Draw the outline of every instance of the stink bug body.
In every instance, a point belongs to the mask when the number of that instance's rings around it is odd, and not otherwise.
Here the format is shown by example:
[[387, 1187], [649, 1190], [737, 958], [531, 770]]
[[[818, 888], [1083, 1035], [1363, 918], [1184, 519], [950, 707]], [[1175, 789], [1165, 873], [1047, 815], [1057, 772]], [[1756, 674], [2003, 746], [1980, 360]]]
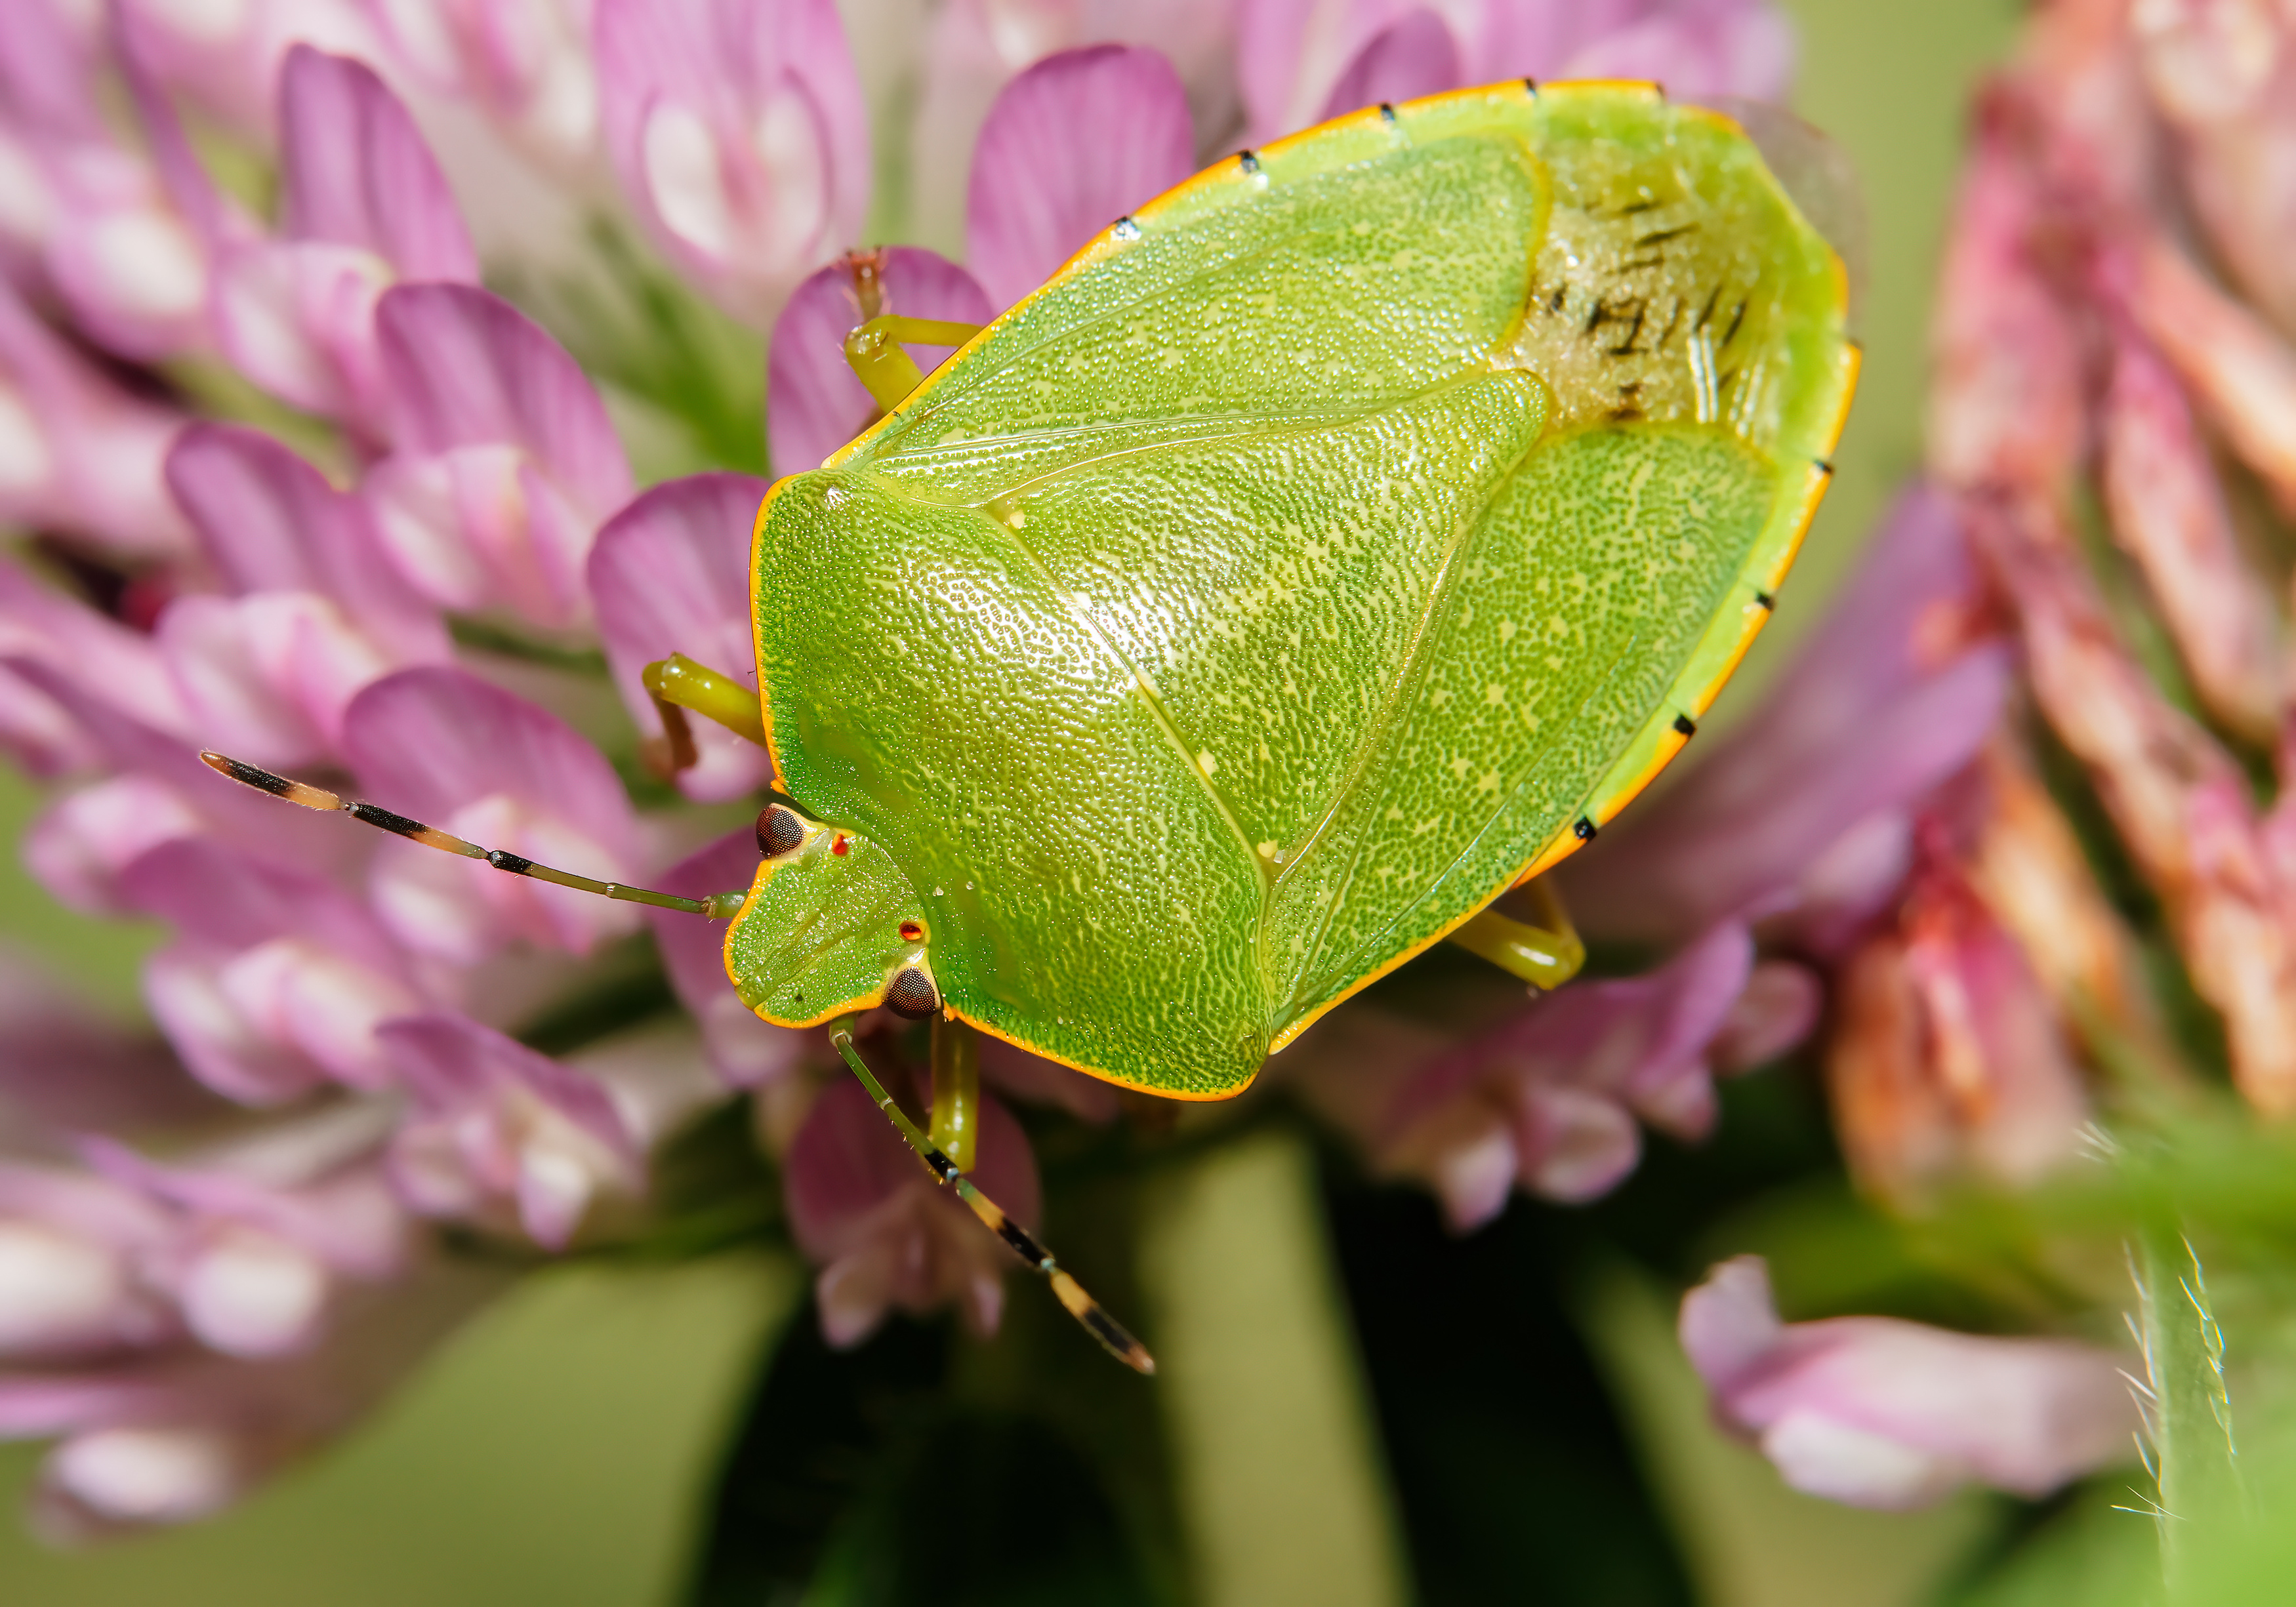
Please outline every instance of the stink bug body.
[[[982, 331], [873, 319], [847, 345], [887, 414], [823, 466], [778, 481], [758, 517], [752, 570], [758, 693], [679, 659], [648, 672], [679, 750], [687, 708], [767, 742], [789, 798], [759, 817], [760, 867], [750, 890], [675, 905], [732, 920], [726, 963], [745, 1003], [785, 1026], [823, 1022], [890, 1117], [1111, 1347], [1139, 1365], [1146, 1357], [962, 1177], [964, 1097], [921, 1134], [867, 1073], [840, 1019], [880, 1004], [936, 1019], [936, 1070], [971, 1076], [961, 1022], [1110, 1081], [1179, 1099], [1229, 1096], [1319, 1014], [1446, 935], [1550, 986], [1576, 965], [1570, 942], [1486, 912], [1488, 904], [1586, 842], [1678, 751], [1762, 624], [1817, 501], [1855, 377], [1842, 266], [1734, 122], [1640, 85], [1499, 86], [1366, 111], [1222, 163], [1111, 226], [1042, 288]], [[922, 384], [898, 342], [971, 338]]]

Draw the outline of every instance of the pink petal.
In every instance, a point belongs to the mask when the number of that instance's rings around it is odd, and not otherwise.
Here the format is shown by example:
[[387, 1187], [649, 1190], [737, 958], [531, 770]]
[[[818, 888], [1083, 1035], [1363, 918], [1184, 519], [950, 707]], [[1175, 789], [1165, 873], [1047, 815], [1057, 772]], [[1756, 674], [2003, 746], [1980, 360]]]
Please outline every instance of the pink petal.
[[598, 160], [598, 94], [587, 7], [561, 5], [550, 0], [480, 0], [474, 5], [449, 8], [371, 0], [366, 10], [391, 61], [428, 88], [474, 106], [511, 142], [548, 175], [573, 185], [595, 182]]
[[386, 295], [377, 312], [378, 329], [394, 400], [395, 439], [404, 450], [436, 454], [467, 446], [507, 445], [518, 447], [563, 487], [584, 511], [602, 518], [627, 500], [630, 486], [626, 460], [596, 391], [580, 368], [550, 336], [503, 299], [473, 286], [451, 284], [403, 285]]
[[25, 955], [0, 947], [0, 1100], [26, 1121], [52, 1130], [84, 1133], [191, 1126], [222, 1115], [224, 1108], [190, 1080], [161, 1039], [147, 1030], [132, 1029], [80, 1001], [68, 983]]
[[1421, 8], [1400, 17], [1365, 43], [1342, 71], [1324, 103], [1319, 120], [1328, 120], [1368, 105], [1405, 101], [1457, 87], [1462, 81], [1458, 48], [1447, 26], [1436, 12]]
[[1114, 219], [1178, 183], [1193, 169], [1193, 132], [1185, 90], [1168, 61], [1153, 50], [1099, 45], [1048, 57], [1016, 77], [1000, 94], [979, 135], [968, 191], [967, 263], [996, 306], [1020, 300]]
[[[643, 667], [677, 652], [746, 684], [755, 680], [749, 573], [752, 529], [768, 482], [735, 473], [710, 473], [659, 485], [639, 496], [601, 529], [588, 562], [588, 579], [606, 652], [626, 706], [642, 733], [659, 735], [661, 720], [642, 683]], [[688, 719], [701, 761], [677, 776], [681, 791], [698, 802], [744, 796], [772, 778], [766, 750], [705, 718]]]
[[[805, 1060], [819, 1054], [819, 1038], [813, 1033], [773, 1026], [758, 1017], [742, 1002], [728, 976], [724, 954], [725, 927], [676, 912], [649, 910], [647, 915], [674, 990], [701, 1029], [711, 1062], [720, 1077], [732, 1086], [751, 1087], [782, 1079]], [[651, 880], [661, 890], [697, 897], [750, 885], [760, 859], [753, 828], [745, 827], [714, 842]]]
[[394, 281], [388, 263], [363, 249], [320, 242], [287, 242], [265, 241], [241, 244], [221, 252], [215, 264], [210, 310], [218, 343], [229, 362], [250, 381], [298, 407], [343, 421], [365, 441], [381, 441], [387, 434], [385, 387], [374, 336], [375, 306]]
[[282, 228], [287, 237], [359, 247], [383, 259], [400, 279], [478, 281], [478, 261], [445, 178], [405, 108], [365, 63], [298, 45], [288, 53], [279, 86], [282, 154]]
[[[842, 344], [848, 332], [868, 317], [887, 313], [985, 325], [995, 311], [986, 293], [964, 269], [922, 248], [896, 246], [854, 252], [811, 275], [798, 286], [775, 323], [768, 354], [767, 428], [771, 458], [777, 474], [813, 469], [861, 432], [878, 414], [876, 405], [846, 361]], [[929, 370], [947, 353], [946, 348], [911, 348], [921, 367]]]
[[309, 591], [355, 609], [359, 628], [401, 662], [446, 659], [450, 648], [437, 613], [416, 596], [384, 556], [361, 500], [334, 489], [319, 471], [272, 436], [242, 427], [199, 422], [179, 434], [167, 461], [168, 485], [189, 520], [204, 551], [229, 586], [241, 592]]
[[1527, 1190], [1562, 1203], [1581, 1203], [1604, 1195], [1631, 1173], [1640, 1156], [1640, 1139], [1634, 1118], [1613, 1096], [1570, 1086], [1534, 1086], [1527, 1091], [1519, 1108], [1516, 1140], [1520, 1181]]
[[1889, 1318], [1858, 1317], [1779, 1325], [1760, 1259], [1744, 1256], [1720, 1267], [1684, 1300], [1680, 1329], [1685, 1350], [1706, 1380], [1719, 1420], [1761, 1446], [1794, 1488], [1853, 1505], [1897, 1509], [1923, 1505], [1972, 1479], [2033, 1498], [2129, 1455], [2137, 1417], [2114, 1356], [2070, 1341], [1977, 1337]]
[[[1763, 914], [1796, 902], [1798, 886], [1833, 844], [1874, 816], [1899, 812], [1974, 756], [1998, 716], [2010, 673], [2005, 647], [1969, 637], [1978, 583], [1950, 508], [1932, 494], [1917, 490], [1903, 497], [1851, 582], [1778, 683], [1768, 702], [1662, 797], [1633, 808], [1597, 847], [1562, 869], [1563, 885], [1587, 931], [1648, 938], [1672, 938], [1734, 914]], [[1879, 902], [1895, 877], [1875, 889], [1853, 885], [1854, 896]]]
[[868, 119], [842, 27], [829, 0], [599, 0], [593, 29], [607, 148], [622, 186], [655, 242], [734, 316], [765, 329], [797, 281], [857, 234], [865, 210], [870, 180]]
[[1726, 1073], [1760, 1067], [1781, 1056], [1805, 1040], [1816, 1026], [1824, 1004], [1824, 988], [1811, 970], [1789, 961], [1766, 960], [1758, 963], [1709, 1050], [1717, 1071]]
[[[998, 1311], [998, 1280], [1013, 1258], [960, 1204], [919, 1173], [910, 1152], [857, 1083], [841, 1079], [822, 1092], [785, 1160], [785, 1184], [793, 1234], [808, 1257], [825, 1264], [820, 1283], [824, 1331], [835, 1344], [857, 1343], [892, 1306], [918, 1316], [954, 1300], [978, 1330], [992, 1329]], [[1041, 1201], [1033, 1158], [1019, 1124], [991, 1097], [982, 1104], [980, 1159], [972, 1177], [1017, 1219], [1032, 1226], [1039, 1218]]]
[[[1264, 144], [1316, 121], [1343, 74], [1369, 44], [1417, 8], [1407, 0], [1244, 0], [1238, 9], [1236, 56], [1251, 144]], [[1479, 56], [1470, 48], [1464, 58], [1480, 65]]]
[[226, 950], [244, 948], [282, 936], [302, 937], [366, 966], [390, 973], [400, 970], [399, 955], [366, 906], [323, 878], [241, 854], [204, 837], [183, 837], [159, 845], [124, 870], [120, 884], [136, 909], [168, 922], [203, 944]]
[[[373, 801], [475, 842], [603, 880], [636, 881], [635, 823], [619, 780], [602, 755], [555, 717], [462, 671], [418, 668], [387, 677], [358, 694], [344, 716], [343, 750]], [[411, 844], [385, 844], [375, 863], [373, 887], [377, 906], [402, 942], [466, 963], [517, 938], [578, 953], [636, 923], [627, 906], [498, 872]]]
[[631, 488], [627, 462], [598, 395], [580, 368], [549, 336], [500, 299], [473, 286], [402, 285], [383, 296], [375, 318], [391, 402], [391, 438], [399, 448], [370, 479], [369, 496], [391, 557], [417, 588], [441, 603], [467, 609], [502, 601], [550, 627], [576, 623], [587, 610], [582, 570], [596, 526], [627, 500]]
[[1644, 79], [1658, 83], [1677, 97], [1742, 96], [1763, 102], [1783, 102], [1791, 90], [1798, 46], [1792, 26], [1777, 10], [1749, 0], [1685, 0], [1639, 23], [1589, 42], [1570, 58], [1557, 77]]
[[168, 607], [156, 635], [181, 693], [206, 742], [275, 769], [313, 762], [331, 756], [340, 740], [342, 713], [351, 698], [390, 667], [332, 600], [309, 593], [273, 593], [229, 600], [204, 595], [178, 598]]
[[184, 550], [187, 534], [160, 480], [160, 467], [182, 418], [125, 393], [36, 318], [0, 280], [0, 518], [85, 535], [118, 552], [138, 556], [167, 555]]

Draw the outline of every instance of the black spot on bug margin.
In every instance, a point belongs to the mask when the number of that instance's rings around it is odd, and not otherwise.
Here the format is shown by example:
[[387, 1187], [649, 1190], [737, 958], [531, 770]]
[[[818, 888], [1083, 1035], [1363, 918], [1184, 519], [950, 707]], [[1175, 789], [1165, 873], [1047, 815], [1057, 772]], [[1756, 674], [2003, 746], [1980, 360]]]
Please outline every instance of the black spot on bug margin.
[[1775, 596], [1766, 591], [1757, 590], [1754, 594], [1754, 599], [1759, 606], [1767, 611], [1774, 611], [1775, 605]]
[[1528, 94], [1535, 99], [1539, 95], [1539, 87], [1538, 82], [1535, 78], [1526, 77], [1521, 80]]
[[913, 966], [904, 969], [896, 975], [886, 992], [884, 1004], [896, 1013], [909, 1020], [925, 1019], [937, 1013], [939, 1007], [939, 999], [933, 983], [922, 969]]
[[1575, 835], [1582, 841], [1591, 841], [1597, 834], [1597, 828], [1588, 816], [1582, 816], [1574, 822], [1572, 829]]
[[1118, 240], [1128, 242], [1139, 239], [1142, 232], [1138, 224], [1129, 214], [1119, 218], [1112, 227], [1112, 233]]
[[1834, 473], [1834, 466], [1829, 460], [1821, 457], [1811, 460], [1822, 474], [1830, 478]]
[[1383, 102], [1379, 104], [1377, 109], [1383, 122], [1391, 125], [1397, 121], [1397, 113], [1391, 102]]
[[1694, 721], [1685, 715], [1677, 713], [1673, 720], [1673, 730], [1686, 739], [1694, 735], [1697, 728]]
[[1247, 176], [1258, 175], [1261, 170], [1261, 164], [1255, 152], [1249, 148], [1239, 153], [1238, 160], [1241, 172]]

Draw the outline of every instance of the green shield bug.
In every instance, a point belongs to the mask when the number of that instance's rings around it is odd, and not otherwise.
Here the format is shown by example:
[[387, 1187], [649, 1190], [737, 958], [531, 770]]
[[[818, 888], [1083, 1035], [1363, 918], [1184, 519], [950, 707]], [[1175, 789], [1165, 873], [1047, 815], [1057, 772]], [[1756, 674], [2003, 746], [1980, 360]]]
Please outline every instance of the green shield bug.
[[[1146, 1370], [1148, 1355], [969, 1181], [973, 1027], [1111, 1083], [1178, 1099], [1226, 1098], [1320, 1014], [1446, 936], [1546, 987], [1568, 979], [1579, 954], [1561, 914], [1531, 927], [1486, 907], [1587, 841], [1677, 752], [1761, 626], [1824, 488], [1857, 369], [1842, 266], [1731, 119], [1635, 84], [1513, 84], [1368, 110], [1223, 162], [1109, 227], [1042, 288], [982, 330], [879, 317], [853, 332], [847, 352], [887, 411], [824, 465], [776, 482], [758, 517], [752, 572], [758, 693], [681, 658], [648, 671], [676, 749], [690, 709], [766, 743], [788, 798], [759, 816], [760, 869], [749, 890], [689, 900], [574, 878], [219, 758], [226, 775], [527, 874], [724, 918], [727, 970], [746, 1004], [779, 1025], [832, 1024], [832, 1041], [907, 1138], [1118, 1356]], [[935, 1107], [929, 1134], [903, 1114], [852, 1048], [850, 1017], [877, 1004], [934, 1020]], [[900, 341], [965, 342], [922, 382]]]

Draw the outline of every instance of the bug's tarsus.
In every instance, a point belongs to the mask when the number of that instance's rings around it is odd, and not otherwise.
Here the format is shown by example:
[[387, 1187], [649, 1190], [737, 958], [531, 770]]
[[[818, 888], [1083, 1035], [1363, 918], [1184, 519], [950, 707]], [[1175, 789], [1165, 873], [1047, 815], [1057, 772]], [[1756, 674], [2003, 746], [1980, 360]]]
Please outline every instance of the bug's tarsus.
[[667, 779], [696, 764], [699, 757], [685, 712], [698, 713], [760, 747], [767, 746], [761, 701], [756, 690], [677, 652], [644, 666], [640, 678], [662, 722], [664, 735], [660, 743], [648, 742], [645, 755], [649, 767]]
[[979, 1219], [1031, 1268], [1047, 1278], [1062, 1306], [1115, 1357], [1142, 1374], [1153, 1374], [1156, 1364], [1149, 1351], [1086, 1291], [1031, 1234], [974, 1185], [961, 1167], [903, 1111], [860, 1056], [851, 1037], [855, 1017], [846, 1015], [830, 1023], [830, 1039], [870, 1096], [940, 1184], [952, 1188]]
[[340, 812], [377, 828], [440, 851], [486, 863], [499, 871], [622, 901], [722, 919], [736, 914], [748, 896], [744, 889], [695, 898], [595, 879], [539, 864], [504, 849], [488, 849], [376, 805], [345, 798], [315, 785], [284, 777], [217, 752], [201, 750], [201, 761], [227, 778], [297, 805], [323, 812]]
[[1536, 909], [1538, 924], [1515, 920], [1493, 907], [1485, 908], [1451, 934], [1451, 941], [1527, 982], [1537, 991], [1553, 991], [1575, 976], [1585, 966], [1586, 948], [1549, 878], [1540, 877], [1529, 883], [1527, 892]]
[[1695, 721], [1685, 714], [1677, 713], [1673, 722], [1673, 729], [1685, 739], [1694, 736], [1697, 729]]
[[922, 381], [922, 373], [906, 348], [908, 344], [963, 346], [984, 326], [959, 322], [882, 315], [870, 318], [852, 330], [843, 341], [847, 361], [882, 412], [890, 413]]

